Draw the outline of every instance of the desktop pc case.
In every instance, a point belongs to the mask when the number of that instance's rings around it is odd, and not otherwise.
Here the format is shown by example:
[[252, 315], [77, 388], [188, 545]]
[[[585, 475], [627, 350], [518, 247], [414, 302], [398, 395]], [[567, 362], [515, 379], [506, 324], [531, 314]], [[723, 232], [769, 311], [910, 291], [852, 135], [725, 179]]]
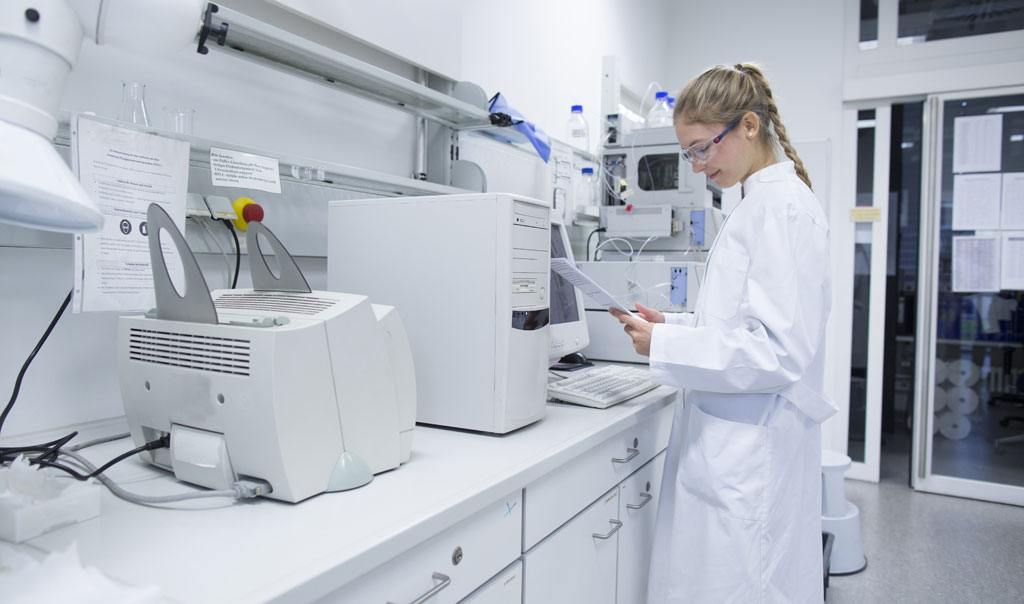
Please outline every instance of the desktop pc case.
[[418, 423], [504, 434], [541, 419], [545, 415], [549, 332], [550, 204], [510, 194], [478, 193], [456, 195], [332, 201], [328, 211], [328, 289], [372, 295], [373, 301], [396, 306], [404, 319], [415, 363], [418, 396], [417, 417]]

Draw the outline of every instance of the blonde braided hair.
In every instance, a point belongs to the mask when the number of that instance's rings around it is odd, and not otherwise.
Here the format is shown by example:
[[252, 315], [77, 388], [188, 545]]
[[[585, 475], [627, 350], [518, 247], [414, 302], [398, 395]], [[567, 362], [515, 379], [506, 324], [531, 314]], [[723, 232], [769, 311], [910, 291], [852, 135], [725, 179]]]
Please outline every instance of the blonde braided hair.
[[764, 123], [765, 127], [759, 130], [757, 142], [770, 150], [776, 141], [788, 159], [792, 160], [798, 177], [811, 189], [810, 178], [801, 160], [790, 142], [767, 80], [759, 67], [751, 63], [739, 63], [734, 66], [718, 65], [708, 69], [688, 83], [678, 95], [673, 112], [673, 121], [684, 120], [691, 123], [708, 124], [728, 124], [750, 111], [756, 113]]

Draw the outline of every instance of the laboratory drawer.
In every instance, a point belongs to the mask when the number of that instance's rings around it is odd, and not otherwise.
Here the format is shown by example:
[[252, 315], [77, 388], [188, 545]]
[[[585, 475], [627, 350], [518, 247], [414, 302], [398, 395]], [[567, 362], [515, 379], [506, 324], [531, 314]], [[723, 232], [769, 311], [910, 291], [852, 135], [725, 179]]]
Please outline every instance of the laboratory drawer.
[[460, 604], [522, 604], [523, 565], [521, 560], [517, 560], [514, 564], [497, 576], [492, 579], [482, 587], [460, 602]]
[[524, 515], [523, 552], [527, 551], [552, 532], [650, 460], [667, 446], [674, 406], [668, 405], [649, 418], [622, 431], [550, 473], [527, 485], [524, 495], [525, 503]]
[[664, 451], [619, 485], [621, 502], [619, 520], [624, 523], [619, 533], [617, 599], [618, 603], [645, 602], [647, 598], [647, 584], [664, 464], [666, 456]]
[[433, 537], [343, 588], [319, 601], [323, 603], [366, 604], [387, 603], [404, 604], [415, 601], [428, 600], [432, 604], [454, 603], [465, 597], [514, 562], [520, 555], [519, 549], [522, 526], [521, 491], [517, 491]]
[[524, 604], [616, 604], [616, 576], [618, 532], [622, 525], [618, 518], [619, 494], [617, 487], [606, 493], [577, 516], [524, 555]]

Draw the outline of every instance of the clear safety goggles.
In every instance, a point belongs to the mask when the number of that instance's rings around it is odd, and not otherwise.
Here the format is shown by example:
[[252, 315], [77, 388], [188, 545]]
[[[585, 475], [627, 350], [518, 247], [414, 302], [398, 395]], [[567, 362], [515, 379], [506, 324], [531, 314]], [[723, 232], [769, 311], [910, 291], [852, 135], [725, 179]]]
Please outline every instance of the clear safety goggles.
[[714, 146], [721, 141], [724, 136], [742, 119], [738, 118], [732, 122], [717, 136], [694, 144], [681, 150], [681, 155], [683, 159], [691, 164], [695, 164], [702, 165], [707, 163], [713, 154]]

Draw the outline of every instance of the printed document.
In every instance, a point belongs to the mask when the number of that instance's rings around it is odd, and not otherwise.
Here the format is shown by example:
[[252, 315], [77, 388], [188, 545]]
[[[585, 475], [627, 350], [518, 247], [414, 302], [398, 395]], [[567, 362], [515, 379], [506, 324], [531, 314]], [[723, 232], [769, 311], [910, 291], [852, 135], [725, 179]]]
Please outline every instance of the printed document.
[[952, 230], [985, 230], [998, 229], [1000, 224], [1000, 194], [1002, 187], [1002, 179], [1000, 174], [954, 174], [952, 221]]
[[1024, 229], [1024, 172], [1016, 172], [1014, 173], [1003, 173], [1002, 178], [1001, 229]]
[[[101, 232], [75, 235], [74, 244], [75, 259], [74, 312], [103, 311], [146, 311], [155, 305], [146, 219], [149, 205], [155, 202], [164, 208], [183, 233], [189, 162], [189, 143], [111, 124], [82, 115], [78, 117], [72, 133], [73, 167], [83, 187], [105, 216], [104, 226]], [[165, 237], [164, 255], [173, 283], [183, 284], [183, 271], [175, 247]]]
[[953, 292], [998, 292], [1000, 288], [1000, 238], [994, 234], [985, 236], [956, 236], [952, 238], [953, 250], [951, 282]]
[[560, 275], [585, 294], [606, 309], [614, 308], [626, 313], [632, 314], [630, 310], [623, 305], [604, 289], [565, 258], [551, 258], [551, 269]]
[[1004, 290], [1024, 290], [1024, 231], [1002, 232], [1002, 257], [1000, 286]]
[[999, 114], [994, 115], [964, 116], [954, 118], [953, 165], [953, 173], [974, 172], [997, 172], [1001, 171], [1003, 115]]

